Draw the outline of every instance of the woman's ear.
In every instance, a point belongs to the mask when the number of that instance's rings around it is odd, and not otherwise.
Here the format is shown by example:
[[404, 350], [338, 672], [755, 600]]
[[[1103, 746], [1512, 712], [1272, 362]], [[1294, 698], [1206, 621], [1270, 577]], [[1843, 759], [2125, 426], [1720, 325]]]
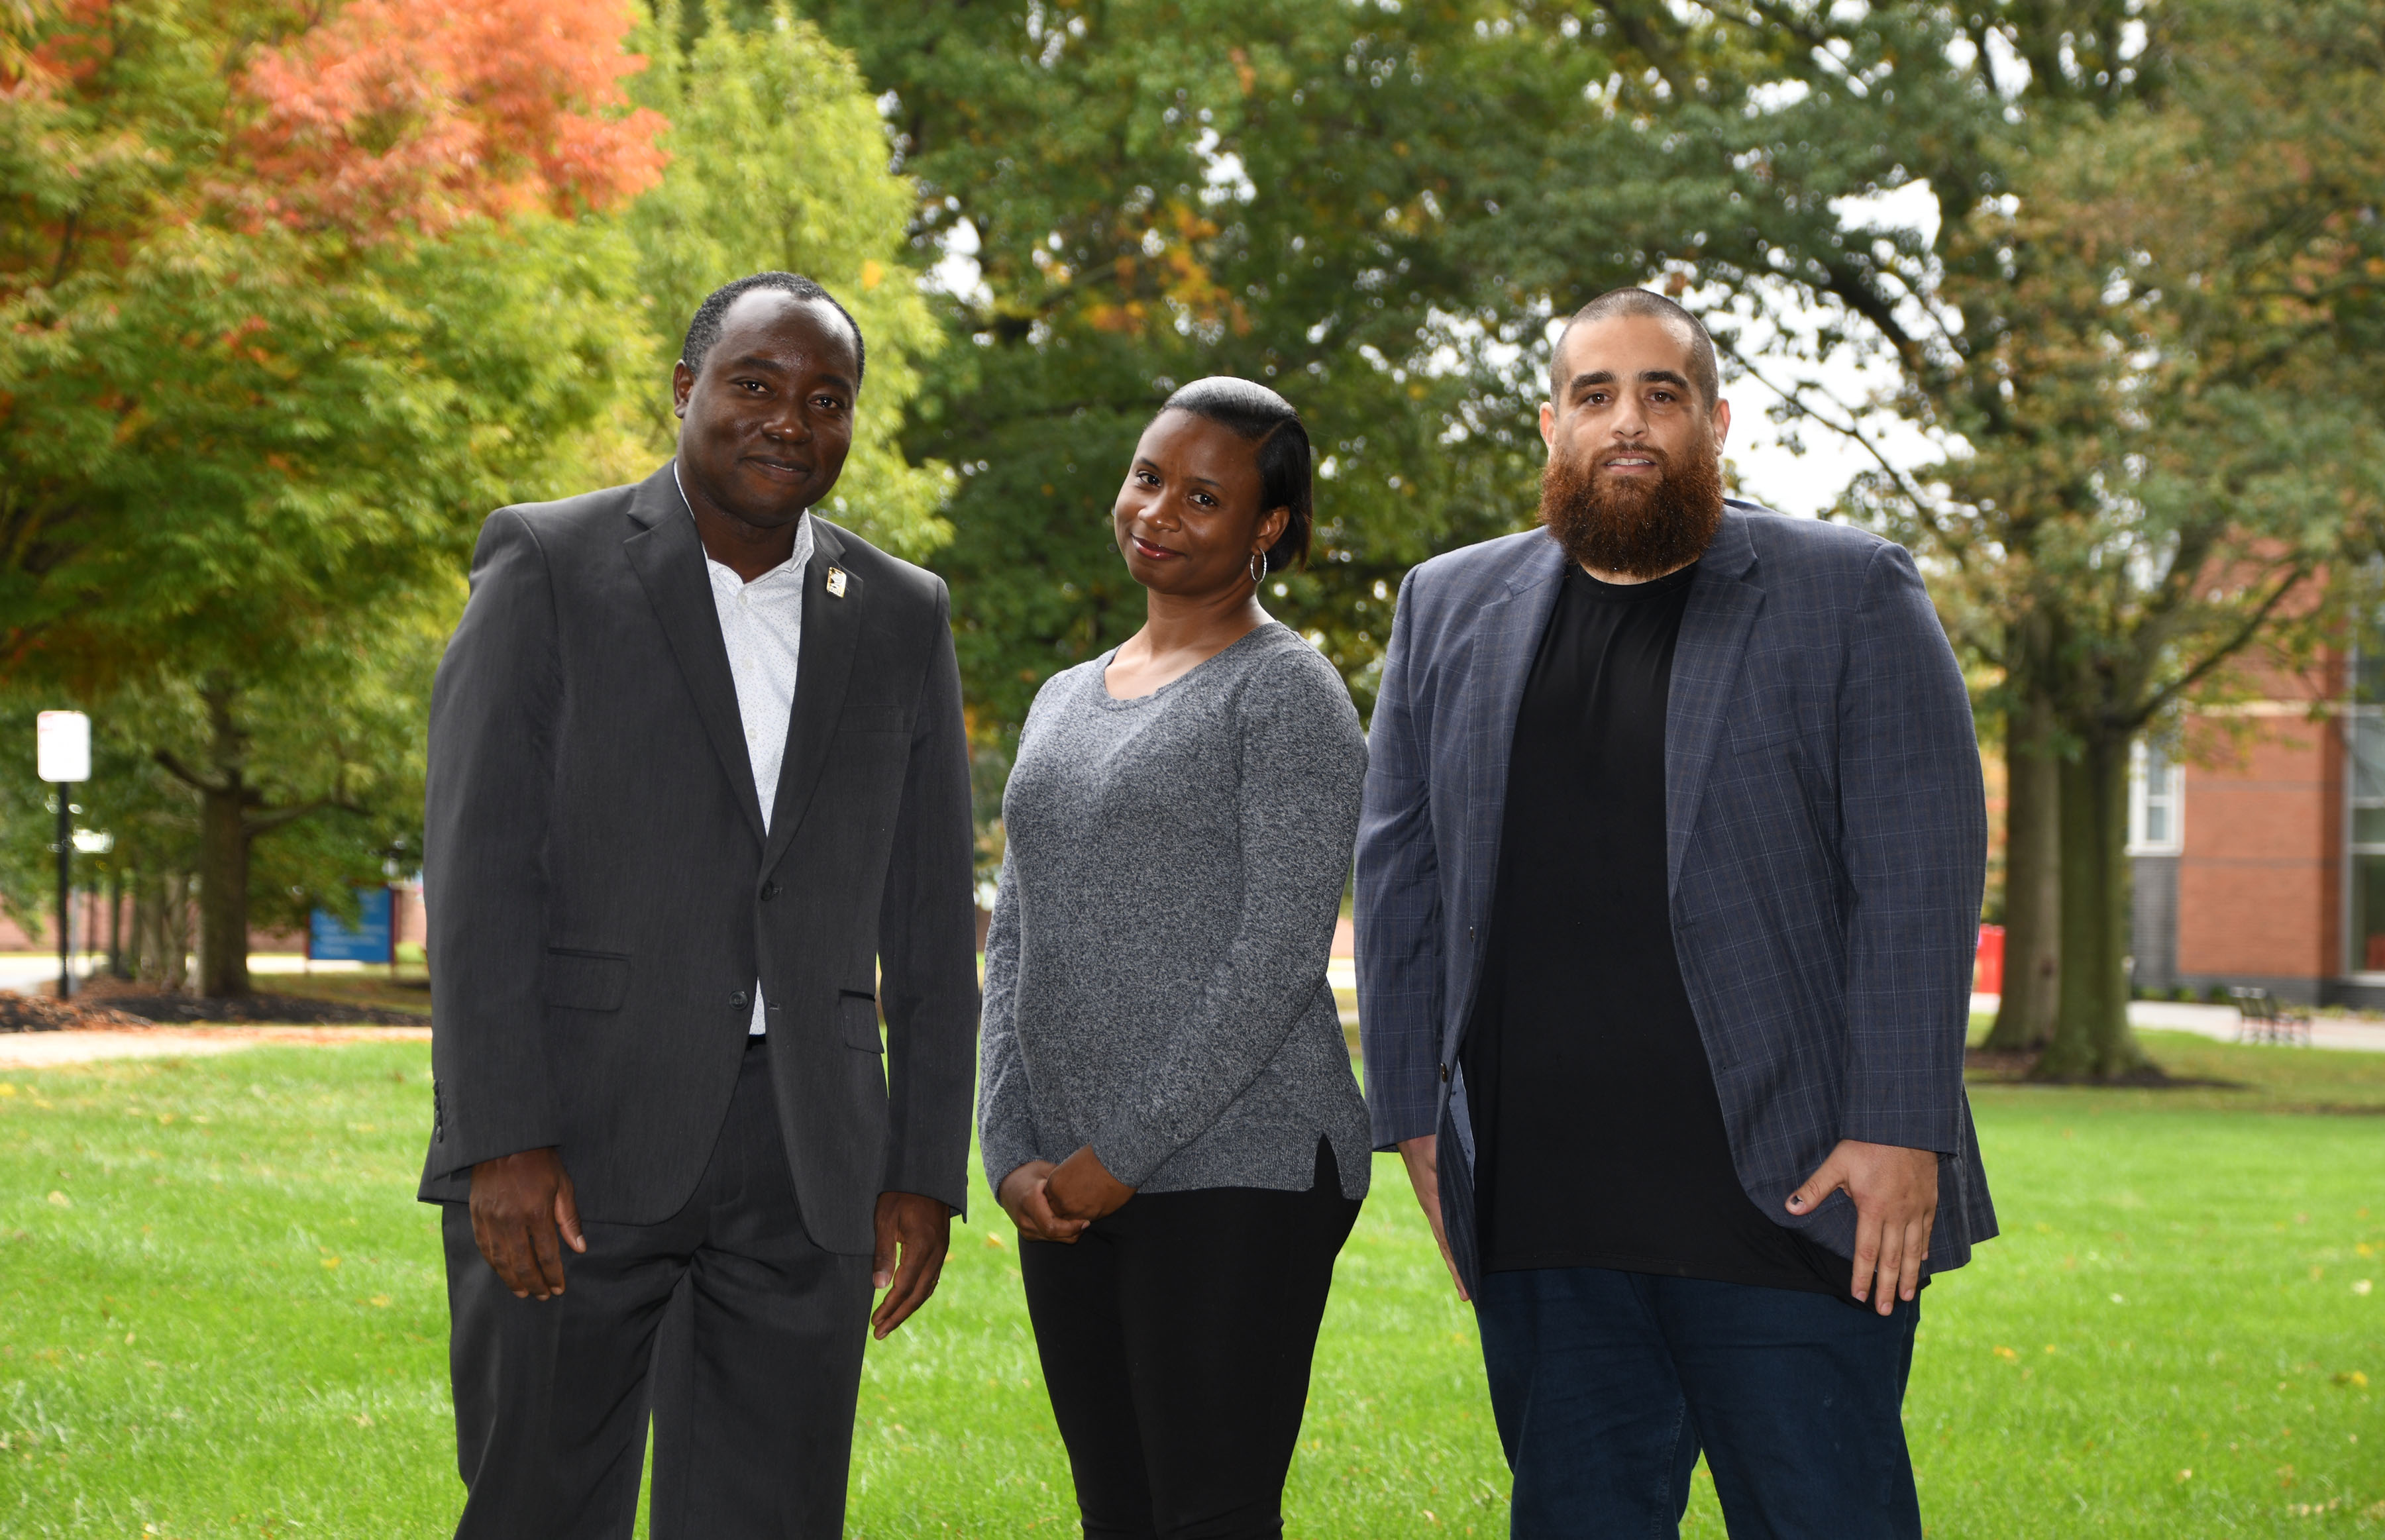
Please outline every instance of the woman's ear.
[[1268, 551], [1280, 540], [1291, 517], [1291, 509], [1287, 506], [1280, 506], [1265, 514], [1255, 528], [1252, 553], [1256, 554]]

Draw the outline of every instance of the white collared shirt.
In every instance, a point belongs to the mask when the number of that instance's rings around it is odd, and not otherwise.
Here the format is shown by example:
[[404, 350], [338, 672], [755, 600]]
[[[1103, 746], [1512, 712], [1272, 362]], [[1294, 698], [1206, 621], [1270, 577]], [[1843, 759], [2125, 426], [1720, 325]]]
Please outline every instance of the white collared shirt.
[[[747, 582], [730, 567], [706, 555], [706, 570], [735, 689], [741, 721], [766, 836], [769, 827], [787, 741], [798, 670], [805, 574], [816, 543], [808, 513], [799, 522], [793, 551], [788, 561]], [[765, 1006], [761, 985], [756, 979], [749, 1034], [765, 1032]]]

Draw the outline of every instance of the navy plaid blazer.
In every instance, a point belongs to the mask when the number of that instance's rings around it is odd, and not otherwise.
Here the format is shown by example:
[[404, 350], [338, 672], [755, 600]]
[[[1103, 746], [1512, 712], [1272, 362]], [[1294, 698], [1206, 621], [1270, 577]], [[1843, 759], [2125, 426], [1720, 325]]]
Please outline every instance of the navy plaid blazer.
[[[1985, 857], [1985, 799], [1967, 687], [1909, 553], [1869, 533], [1731, 502], [1693, 579], [1676, 645], [1666, 728], [1667, 861], [1672, 933], [1742, 1186], [1763, 1212], [1851, 1257], [1856, 1216], [1843, 1191], [1798, 1220], [1782, 1205], [1842, 1137], [1934, 1150], [1943, 1157], [1929, 1271], [1958, 1267], [1996, 1227], [1961, 1076]], [[1378, 1147], [1437, 1132], [1445, 1230], [1469, 1289], [1479, 1284], [1471, 1176], [1474, 1148], [1459, 1055], [1489, 938], [1513, 728], [1528, 676], [1560, 587], [1565, 555], [1538, 529], [1439, 556], [1404, 580], [1373, 720], [1356, 865], [1356, 961], [1367, 1100]]]

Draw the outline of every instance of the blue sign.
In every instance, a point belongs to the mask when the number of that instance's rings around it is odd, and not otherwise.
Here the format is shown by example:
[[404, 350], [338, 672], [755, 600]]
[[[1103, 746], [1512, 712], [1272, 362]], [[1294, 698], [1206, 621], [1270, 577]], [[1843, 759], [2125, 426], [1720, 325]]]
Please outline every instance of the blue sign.
[[390, 963], [393, 958], [392, 890], [385, 888], [356, 889], [360, 910], [358, 924], [352, 927], [330, 911], [318, 907], [313, 912], [307, 955], [312, 960]]

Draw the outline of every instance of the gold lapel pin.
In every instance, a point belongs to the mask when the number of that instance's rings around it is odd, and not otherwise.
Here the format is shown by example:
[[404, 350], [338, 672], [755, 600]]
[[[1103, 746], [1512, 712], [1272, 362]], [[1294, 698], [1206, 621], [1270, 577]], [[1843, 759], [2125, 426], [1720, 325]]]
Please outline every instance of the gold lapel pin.
[[846, 585], [846, 575], [839, 568], [831, 566], [826, 573], [826, 590], [830, 597], [841, 598], [844, 595]]

